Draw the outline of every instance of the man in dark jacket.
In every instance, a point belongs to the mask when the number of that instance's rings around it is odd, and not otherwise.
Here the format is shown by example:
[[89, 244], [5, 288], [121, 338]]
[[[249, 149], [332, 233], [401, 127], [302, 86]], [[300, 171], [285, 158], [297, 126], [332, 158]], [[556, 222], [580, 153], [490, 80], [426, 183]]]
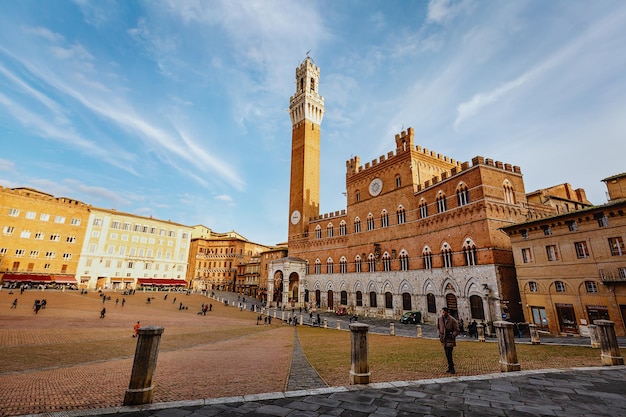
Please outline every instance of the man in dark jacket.
[[438, 319], [437, 326], [440, 342], [441, 342], [445, 352], [448, 364], [448, 368], [447, 373], [455, 374], [455, 370], [452, 353], [455, 345], [456, 347], [456, 340], [455, 340], [459, 333], [459, 326], [457, 320], [449, 314], [449, 309], [446, 307], [442, 307], [441, 315]]

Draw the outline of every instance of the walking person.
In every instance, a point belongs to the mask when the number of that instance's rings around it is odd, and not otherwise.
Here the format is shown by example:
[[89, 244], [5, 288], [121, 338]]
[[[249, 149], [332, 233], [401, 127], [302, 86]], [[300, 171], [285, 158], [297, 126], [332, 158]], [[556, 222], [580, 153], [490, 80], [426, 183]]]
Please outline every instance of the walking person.
[[12, 301], [11, 309], [16, 309], [18, 301], [18, 298], [15, 298], [13, 302]]
[[100, 313], [100, 318], [105, 318], [106, 310], [107, 309], [103, 307]]
[[437, 323], [437, 327], [440, 341], [444, 349], [448, 365], [448, 369], [446, 372], [451, 374], [455, 374], [455, 368], [453, 358], [453, 349], [456, 344], [456, 338], [459, 333], [459, 326], [457, 320], [449, 314], [450, 310], [446, 307], [443, 307], [441, 311], [441, 315], [438, 319]]
[[140, 327], [140, 323], [138, 320], [137, 322], [134, 326], [134, 332], [133, 336], [134, 338], [138, 336], [138, 334]]

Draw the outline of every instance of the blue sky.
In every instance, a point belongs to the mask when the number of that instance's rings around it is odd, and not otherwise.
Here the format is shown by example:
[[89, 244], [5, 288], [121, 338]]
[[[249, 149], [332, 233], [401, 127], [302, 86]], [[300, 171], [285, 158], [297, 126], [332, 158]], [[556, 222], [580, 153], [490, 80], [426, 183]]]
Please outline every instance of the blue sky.
[[295, 69], [308, 53], [321, 68], [320, 92], [325, 98], [326, 112], [322, 126], [321, 213], [345, 209], [345, 161], [358, 154], [363, 164], [394, 149], [394, 134], [413, 126], [417, 144], [464, 162], [479, 155], [522, 167], [527, 192], [565, 182], [584, 189], [593, 204], [606, 203], [604, 178], [626, 170], [626, 1], [451, 1], [237, 1], [102, 1], [20, 0], [0, 4], [0, 186], [29, 187], [103, 207], [194, 225], [202, 224], [220, 232], [235, 230], [253, 241], [269, 245], [287, 240], [291, 124], [287, 110], [290, 96], [295, 92]]

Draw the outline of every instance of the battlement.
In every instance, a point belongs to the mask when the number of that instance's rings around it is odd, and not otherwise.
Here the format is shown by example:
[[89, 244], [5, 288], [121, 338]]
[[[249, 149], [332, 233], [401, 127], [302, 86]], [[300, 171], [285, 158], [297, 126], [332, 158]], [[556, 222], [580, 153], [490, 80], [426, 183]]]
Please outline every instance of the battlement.
[[347, 212], [346, 209], [342, 209], [344, 210], [321, 214], [310, 219], [310, 222], [314, 222], [322, 220], [329, 220], [335, 218], [342, 217], [346, 216]]

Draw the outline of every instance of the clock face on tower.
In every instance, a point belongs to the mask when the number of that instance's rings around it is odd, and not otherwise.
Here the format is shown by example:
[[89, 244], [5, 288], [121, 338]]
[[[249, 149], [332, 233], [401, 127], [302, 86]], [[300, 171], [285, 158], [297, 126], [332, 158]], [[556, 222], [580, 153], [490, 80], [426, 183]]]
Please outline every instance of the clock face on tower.
[[379, 178], [374, 178], [370, 183], [369, 187], [369, 191], [370, 195], [374, 197], [378, 195], [379, 195], [382, 190], [383, 184], [382, 180]]
[[292, 224], [294, 225], [298, 224], [301, 218], [301, 214], [298, 210], [294, 210], [291, 215], [291, 217], [290, 219]]

